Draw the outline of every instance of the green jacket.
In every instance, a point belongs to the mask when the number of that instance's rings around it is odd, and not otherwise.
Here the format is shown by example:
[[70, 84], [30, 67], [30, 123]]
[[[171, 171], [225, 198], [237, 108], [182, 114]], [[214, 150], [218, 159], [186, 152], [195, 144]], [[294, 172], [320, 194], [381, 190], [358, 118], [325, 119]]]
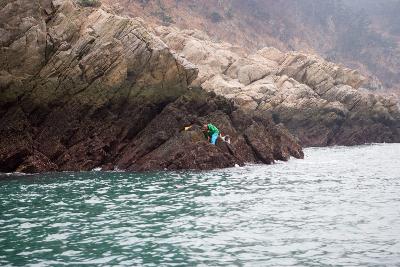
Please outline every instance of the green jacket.
[[217, 127], [212, 124], [208, 124], [207, 126], [208, 130], [206, 134], [205, 133], [206, 137], [210, 137], [214, 134], [216, 133], [219, 134], [219, 131]]

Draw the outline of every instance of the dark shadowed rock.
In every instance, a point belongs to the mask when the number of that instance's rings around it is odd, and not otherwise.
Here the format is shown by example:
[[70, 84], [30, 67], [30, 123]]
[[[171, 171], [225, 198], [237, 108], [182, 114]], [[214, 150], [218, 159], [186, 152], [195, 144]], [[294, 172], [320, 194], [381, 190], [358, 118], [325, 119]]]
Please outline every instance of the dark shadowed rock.
[[[142, 131], [138, 134], [130, 144], [121, 151], [117, 164], [120, 168], [133, 170], [194, 169], [209, 169], [235, 166], [235, 164], [242, 165], [246, 162], [259, 162], [270, 164], [277, 160], [287, 160], [292, 156], [299, 158], [304, 156], [301, 148], [293, 137], [286, 131], [281, 130], [272, 122], [265, 119], [261, 122], [256, 121], [261, 119], [254, 114], [247, 114], [240, 110], [235, 110], [233, 103], [212, 93], [206, 93], [200, 89], [191, 89], [190, 91], [169, 105]], [[222, 134], [231, 136], [231, 144], [219, 140], [216, 146], [209, 144], [201, 131], [201, 124], [211, 122], [219, 127]], [[188, 131], [182, 130], [189, 125], [195, 125]], [[250, 134], [251, 138], [247, 138]]]

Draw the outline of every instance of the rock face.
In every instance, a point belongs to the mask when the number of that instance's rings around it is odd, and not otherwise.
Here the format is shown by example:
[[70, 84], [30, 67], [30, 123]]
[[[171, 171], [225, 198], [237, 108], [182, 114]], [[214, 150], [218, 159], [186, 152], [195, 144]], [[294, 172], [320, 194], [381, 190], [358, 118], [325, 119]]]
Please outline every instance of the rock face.
[[174, 50], [199, 67], [199, 76], [193, 83], [203, 87], [208, 91], [212, 91], [233, 100], [239, 106], [246, 109], [268, 112], [273, 118], [276, 123], [282, 123], [307, 146], [344, 145], [351, 145], [375, 142], [400, 142], [400, 114], [398, 101], [394, 98], [387, 98], [369, 93], [359, 89], [366, 79], [356, 71], [345, 68], [326, 61], [318, 56], [297, 52], [284, 53], [274, 48], [264, 48], [250, 55], [233, 46], [226, 43], [214, 43], [204, 34], [194, 30], [180, 30], [170, 27], [158, 27], [155, 32]]
[[398, 13], [400, 13], [400, 6], [397, 0], [386, 0], [382, 1], [370, 0], [326, 0], [322, 1], [300, 0], [295, 1], [279, 0], [220, 0], [216, 1], [204, 0], [189, 1], [169, 0], [150, 1], [146, 0], [102, 0], [104, 4], [109, 4], [115, 12], [119, 12], [144, 19], [159, 25], [174, 25], [182, 29], [197, 29], [208, 33], [213, 40], [223, 40], [242, 47], [254, 52], [266, 46], [275, 47], [283, 51], [299, 50], [318, 54], [349, 67], [359, 69], [365, 76], [369, 76], [371, 84], [367, 88], [386, 91], [389, 89], [400, 94], [400, 35]]
[[[188, 61], [173, 53], [160, 39], [149, 32], [141, 21], [110, 14], [98, 8], [84, 8], [69, 0], [15, 0], [0, 3], [0, 59], [2, 63], [0, 70], [0, 172], [36, 172], [60, 170], [90, 170], [96, 167], [107, 169], [117, 168], [132, 170], [190, 169], [207, 169], [232, 166], [246, 162], [258, 162], [271, 163], [275, 160], [287, 160], [291, 155], [299, 158], [303, 157], [301, 148], [293, 137], [281, 126], [277, 126], [264, 114], [247, 114], [237, 109], [225, 98], [206, 93], [200, 89], [188, 89], [191, 82], [197, 78], [198, 69]], [[199, 130], [181, 131], [184, 126], [195, 123], [199, 124], [212, 121], [224, 132], [232, 136], [232, 144], [221, 143], [217, 146], [208, 144]]]
[[[212, 93], [206, 94], [202, 89], [193, 89], [166, 107], [141, 133], [136, 136], [132, 142], [125, 147], [117, 161], [121, 168], [137, 170], [172, 169], [209, 169], [235, 166], [235, 164], [242, 165], [246, 162], [256, 162], [270, 164], [277, 160], [287, 161], [290, 157], [303, 158], [303, 152], [296, 140], [284, 128], [277, 126], [264, 114], [247, 114], [235, 108], [233, 103]], [[229, 135], [232, 140], [231, 144], [219, 141], [216, 146], [209, 144], [205, 139], [199, 126], [211, 121], [221, 127], [223, 135]], [[187, 131], [182, 129], [189, 125], [196, 125]]]

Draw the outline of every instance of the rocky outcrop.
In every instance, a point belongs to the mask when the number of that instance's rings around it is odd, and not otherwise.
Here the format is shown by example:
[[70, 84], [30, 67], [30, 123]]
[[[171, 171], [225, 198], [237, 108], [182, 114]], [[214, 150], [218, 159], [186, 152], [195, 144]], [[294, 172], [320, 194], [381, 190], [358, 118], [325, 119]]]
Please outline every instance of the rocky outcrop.
[[105, 4], [110, 5], [112, 10], [136, 17], [141, 17], [147, 21], [160, 25], [173, 25], [182, 29], [197, 29], [208, 33], [213, 40], [223, 40], [254, 52], [265, 46], [272, 46], [286, 52], [291, 50], [304, 51], [321, 55], [337, 63], [342, 63], [349, 67], [358, 69], [365, 75], [370, 77], [371, 85], [366, 87], [386, 91], [390, 89], [400, 95], [400, 75], [399, 23], [398, 15], [400, 7], [396, 0], [377, 1], [373, 0], [347, 1], [329, 0], [321, 1], [299, 0], [295, 1], [279, 0], [221, 0], [217, 1], [203, 0], [189, 1], [159, 0], [155, 1], [109, 0], [101, 0]]
[[[166, 107], [141, 133], [137, 135], [131, 143], [125, 147], [117, 161], [119, 166], [125, 169], [142, 170], [167, 169], [210, 169], [242, 165], [246, 162], [256, 162], [270, 164], [277, 160], [287, 161], [290, 157], [303, 158], [303, 152], [296, 140], [284, 128], [277, 126], [263, 114], [254, 114], [250, 115], [234, 107], [233, 103], [212, 93], [206, 94], [202, 89], [191, 89], [190, 91]], [[216, 146], [209, 144], [205, 139], [199, 126], [211, 121], [222, 128], [222, 134], [231, 136], [231, 144], [219, 141]], [[184, 126], [194, 125], [190, 130], [185, 131]]]
[[[62, 1], [54, 0], [12, 0], [0, 4], [1, 59], [0, 76], [0, 172], [33, 172], [75, 170], [89, 170], [99, 167], [106, 170], [117, 168], [129, 170], [194, 169], [208, 169], [240, 165], [246, 162], [258, 162], [271, 163], [275, 160], [287, 160], [289, 156], [302, 157], [302, 150], [294, 138], [281, 126], [276, 126], [265, 114], [245, 113], [237, 109], [225, 98], [206, 93], [200, 89], [189, 89], [189, 85], [197, 78], [198, 69], [188, 61], [174, 53], [139, 20], [114, 15], [97, 8], [84, 8], [69, 0]], [[223, 132], [233, 136], [231, 145], [222, 142], [217, 146], [209, 145], [195, 126], [192, 131], [181, 131], [185, 125], [206, 123], [210, 121], [219, 126]]]
[[208, 91], [212, 91], [235, 101], [237, 105], [245, 109], [262, 111], [270, 113], [276, 123], [282, 123], [307, 146], [344, 145], [351, 145], [375, 142], [400, 142], [400, 114], [398, 101], [394, 98], [378, 96], [358, 89], [366, 79], [356, 71], [331, 63], [315, 55], [296, 52], [284, 53], [274, 48], [264, 48], [250, 55], [229, 44], [212, 42], [206, 35], [195, 30], [181, 30], [170, 27], [158, 27], [155, 31], [171, 48], [199, 67], [199, 77], [193, 82], [203, 87]]

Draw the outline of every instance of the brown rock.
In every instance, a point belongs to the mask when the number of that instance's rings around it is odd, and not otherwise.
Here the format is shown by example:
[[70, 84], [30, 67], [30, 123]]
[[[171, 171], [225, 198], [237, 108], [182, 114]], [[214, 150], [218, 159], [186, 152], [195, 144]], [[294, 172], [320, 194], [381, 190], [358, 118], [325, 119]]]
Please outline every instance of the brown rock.
[[[245, 137], [245, 133], [252, 134], [248, 127], [256, 127], [260, 134], [251, 140], [262, 144], [257, 153], [271, 156], [269, 163], [276, 159], [287, 160], [287, 156], [267, 152], [277, 150], [280, 146], [291, 155], [302, 157], [297, 142], [280, 142], [284, 140], [292, 140], [290, 134], [281, 132], [282, 140], [271, 135], [275, 124], [263, 125], [255, 120], [255, 115], [235, 111], [242, 114], [244, 124], [233, 123], [235, 107], [226, 98], [207, 93], [201, 89], [188, 89], [189, 85], [197, 78], [198, 69], [190, 62], [173, 52], [160, 39], [149, 32], [140, 20], [122, 17], [108, 13], [100, 8], [84, 8], [77, 5], [71, 0], [62, 1], [38, 0], [14, 0], [1, 6], [0, 31], [6, 34], [1, 38], [0, 57], [2, 64], [0, 68], [0, 172], [85, 171], [100, 168], [107, 171], [116, 168], [131, 170], [191, 169], [205, 169], [229, 167], [246, 162], [258, 162], [262, 161]], [[191, 132], [180, 132], [185, 125], [213, 122], [233, 138], [231, 145], [221, 143], [216, 146], [208, 144], [198, 129]], [[233, 59], [225, 61], [224, 66], [228, 67]], [[225, 52], [221, 51], [220, 58], [226, 58]], [[288, 145], [293, 147], [289, 150], [285, 149]]]

